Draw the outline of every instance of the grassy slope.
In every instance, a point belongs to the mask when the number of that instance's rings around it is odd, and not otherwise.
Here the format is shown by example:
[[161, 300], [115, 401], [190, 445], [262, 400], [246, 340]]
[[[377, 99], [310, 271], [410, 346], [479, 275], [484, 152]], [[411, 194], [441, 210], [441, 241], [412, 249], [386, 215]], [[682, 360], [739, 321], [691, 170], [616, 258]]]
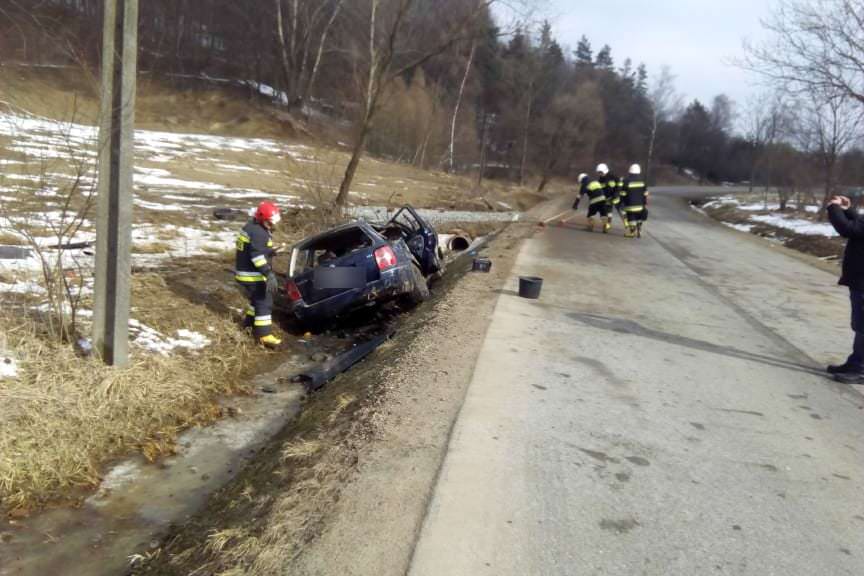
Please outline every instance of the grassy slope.
[[[42, 319], [32, 312], [33, 297], [0, 294], [0, 341], [4, 335], [21, 362], [20, 379], [0, 381], [0, 510], [20, 517], [49, 502], [79, 498], [98, 483], [105, 462], [137, 450], [152, 458], [171, 451], [175, 437], [184, 428], [220, 417], [217, 401], [220, 395], [242, 392], [247, 376], [281, 357], [258, 349], [235, 323], [235, 310], [243, 303], [226, 270], [232, 266], [230, 251], [182, 260], [172, 259], [156, 268], [134, 273], [133, 317], [167, 336], [183, 327], [210, 336], [214, 344], [202, 353], [165, 358], [138, 352], [129, 370], [110, 370], [95, 361], [78, 359], [70, 345], [49, 343], [44, 336]], [[223, 152], [210, 159], [171, 163], [170, 169], [177, 177], [273, 191], [284, 190], [286, 180], [312, 171], [309, 195], [337, 179], [348, 155], [337, 146], [318, 143], [302, 132], [307, 130], [263, 102], [252, 102], [243, 90], [202, 88], [179, 92], [145, 78], [140, 87], [137, 114], [138, 126], [146, 129], [279, 139], [310, 146], [320, 161], [312, 168], [281, 162], [280, 158]], [[0, 110], [19, 109], [42, 117], [93, 125], [97, 114], [94, 79], [78, 71], [53, 69], [41, 70], [0, 67]], [[411, 202], [428, 207], [486, 208], [469, 180], [367, 158], [362, 165], [357, 184], [372, 204]], [[136, 224], [202, 226], [200, 215], [136, 209]], [[526, 208], [539, 199], [530, 192], [496, 187], [481, 194]], [[288, 218], [279, 240], [292, 241], [309, 226], [324, 225], [298, 213]], [[235, 174], [202, 173], [204, 160], [251, 164], [255, 172]], [[20, 184], [17, 211], [39, 210], [45, 201]], [[166, 248], [157, 241], [137, 249], [139, 253], [158, 253]], [[0, 138], [0, 158], [21, 159], [3, 148], [10, 143]], [[144, 189], [137, 196], [157, 202], [160, 194]], [[169, 229], [158, 236], [168, 242], [172, 233]], [[244, 207], [250, 202], [241, 200], [229, 205]], [[21, 278], [5, 277], [0, 280], [13, 283]]]

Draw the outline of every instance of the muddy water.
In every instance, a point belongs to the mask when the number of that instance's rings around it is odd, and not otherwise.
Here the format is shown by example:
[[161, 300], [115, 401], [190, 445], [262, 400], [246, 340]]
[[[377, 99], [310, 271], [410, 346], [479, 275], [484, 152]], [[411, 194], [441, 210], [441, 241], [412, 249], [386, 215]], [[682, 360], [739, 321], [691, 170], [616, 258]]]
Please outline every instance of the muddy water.
[[191, 429], [180, 438], [178, 454], [157, 464], [148, 464], [142, 459], [132, 459], [119, 463], [105, 477], [97, 493], [86, 500], [80, 508], [51, 510], [28, 520], [7, 524], [0, 523], [0, 576], [112, 576], [125, 573], [133, 552], [145, 553], [156, 546], [158, 538], [171, 523], [181, 522], [203, 506], [209, 494], [229, 481], [262, 446], [299, 412], [303, 391], [299, 385], [285, 383], [297, 370], [297, 361], [288, 361], [279, 368], [256, 378], [255, 395], [226, 401], [225, 405], [234, 416], [209, 427]]

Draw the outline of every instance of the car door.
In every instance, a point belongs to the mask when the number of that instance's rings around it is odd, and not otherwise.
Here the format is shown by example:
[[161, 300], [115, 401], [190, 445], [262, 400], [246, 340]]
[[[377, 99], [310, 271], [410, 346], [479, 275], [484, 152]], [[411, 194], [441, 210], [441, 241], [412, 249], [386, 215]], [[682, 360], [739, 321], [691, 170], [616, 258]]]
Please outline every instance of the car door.
[[405, 241], [409, 249], [419, 265], [422, 273], [427, 276], [437, 272], [441, 267], [438, 257], [438, 239], [437, 234], [433, 227], [410, 206], [405, 206], [398, 211], [388, 223], [388, 225], [395, 225], [400, 227], [405, 234]]

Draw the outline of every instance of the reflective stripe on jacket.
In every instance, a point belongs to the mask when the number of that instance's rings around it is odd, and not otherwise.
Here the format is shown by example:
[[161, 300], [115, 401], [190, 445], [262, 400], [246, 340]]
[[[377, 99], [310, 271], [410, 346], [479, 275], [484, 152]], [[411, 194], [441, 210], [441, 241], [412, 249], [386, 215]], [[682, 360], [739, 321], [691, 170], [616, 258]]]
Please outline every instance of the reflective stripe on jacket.
[[581, 193], [584, 195], [588, 195], [591, 205], [606, 201], [606, 198], [604, 194], [605, 187], [603, 183], [596, 179], [595, 179], [588, 182], [583, 188]]
[[262, 225], [254, 220], [250, 220], [244, 227], [237, 236], [236, 245], [235, 279], [240, 283], [261, 282], [266, 281], [268, 273], [272, 270], [271, 259], [274, 252], [271, 233]]
[[648, 188], [644, 181], [640, 180], [632, 180], [625, 178], [622, 183], [620, 195], [621, 197], [621, 202], [624, 207], [644, 207], [647, 202]]

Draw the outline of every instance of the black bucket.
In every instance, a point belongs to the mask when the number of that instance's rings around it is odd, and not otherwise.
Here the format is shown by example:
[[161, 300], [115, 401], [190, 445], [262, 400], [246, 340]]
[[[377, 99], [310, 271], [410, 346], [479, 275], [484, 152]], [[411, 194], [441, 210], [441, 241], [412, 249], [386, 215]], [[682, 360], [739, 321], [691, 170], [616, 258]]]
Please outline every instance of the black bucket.
[[472, 271], [478, 272], [482, 272], [486, 273], [490, 272], [492, 264], [490, 259], [485, 257], [481, 257], [473, 259]]
[[528, 299], [538, 299], [542, 290], [543, 279], [538, 277], [519, 277], [519, 296]]

